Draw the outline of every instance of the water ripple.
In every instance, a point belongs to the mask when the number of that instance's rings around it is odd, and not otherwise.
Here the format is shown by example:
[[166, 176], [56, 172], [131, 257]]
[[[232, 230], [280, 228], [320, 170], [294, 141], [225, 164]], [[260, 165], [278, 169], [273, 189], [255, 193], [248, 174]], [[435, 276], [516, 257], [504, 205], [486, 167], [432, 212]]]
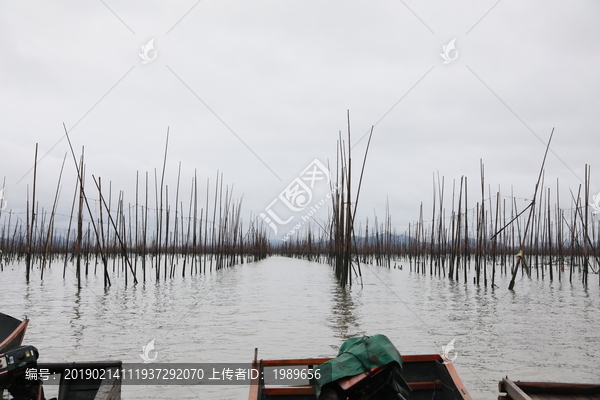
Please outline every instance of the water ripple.
[[[600, 362], [600, 335], [597, 330], [600, 313], [599, 288], [592, 284], [585, 290], [578, 282], [520, 278], [513, 293], [507, 290], [508, 276], [497, 276], [498, 290], [397, 269], [363, 266], [364, 288], [339, 289], [330, 266], [294, 259], [273, 257], [262, 261], [195, 276], [178, 277], [168, 281], [157, 281], [147, 273], [147, 282], [123, 287], [122, 278], [112, 277], [113, 286], [104, 291], [101, 275], [82, 277], [83, 288], [78, 290], [72, 268], [67, 270], [66, 280], [62, 278], [62, 268], [55, 266], [46, 270], [43, 282], [34, 274], [30, 283], [25, 284], [23, 265], [7, 267], [0, 275], [1, 311], [17, 317], [27, 314], [31, 321], [25, 341], [40, 349], [41, 361], [74, 361], [115, 359], [139, 363], [143, 346], [154, 338], [159, 362], [248, 362], [258, 346], [260, 358], [286, 358], [335, 356], [342, 341], [351, 336], [382, 333], [388, 336], [403, 354], [436, 353], [454, 337], [458, 356], [455, 365], [475, 400], [496, 396], [496, 382], [506, 375], [523, 380], [597, 381]], [[241, 386], [196, 386], [192, 387], [123, 387], [123, 399], [161, 398], [175, 396], [184, 399], [238, 399], [247, 397], [248, 388]]]

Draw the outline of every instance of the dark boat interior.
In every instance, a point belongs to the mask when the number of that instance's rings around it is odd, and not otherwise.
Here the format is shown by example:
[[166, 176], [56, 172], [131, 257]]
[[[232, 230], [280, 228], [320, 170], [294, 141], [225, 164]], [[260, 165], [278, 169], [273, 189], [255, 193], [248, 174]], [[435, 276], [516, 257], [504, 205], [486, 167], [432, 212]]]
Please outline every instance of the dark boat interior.
[[11, 338], [11, 335], [22, 325], [27, 325], [27, 320], [21, 321], [6, 314], [0, 313], [0, 352], [8, 350], [12, 348], [20, 345], [24, 331]]

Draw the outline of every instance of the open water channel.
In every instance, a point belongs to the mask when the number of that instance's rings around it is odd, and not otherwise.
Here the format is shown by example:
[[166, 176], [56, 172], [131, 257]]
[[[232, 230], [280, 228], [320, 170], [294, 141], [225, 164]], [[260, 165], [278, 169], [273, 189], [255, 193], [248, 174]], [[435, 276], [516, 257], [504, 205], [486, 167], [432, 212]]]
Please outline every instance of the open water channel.
[[[497, 381], [506, 375], [516, 380], [547, 380], [598, 383], [600, 379], [600, 294], [597, 275], [590, 275], [590, 285], [584, 288], [575, 274], [572, 285], [564, 275], [562, 282], [520, 277], [513, 292], [507, 290], [507, 276], [496, 277], [499, 288], [493, 289], [410, 272], [406, 261], [403, 269], [363, 266], [363, 288], [356, 284], [347, 291], [338, 288], [331, 266], [301, 260], [273, 257], [261, 261], [205, 274], [157, 282], [153, 280], [124, 287], [122, 278], [113, 277], [113, 286], [104, 291], [101, 273], [83, 279], [83, 288], [78, 292], [73, 271], [68, 269], [66, 279], [62, 278], [62, 265], [56, 264], [39, 279], [39, 270], [34, 271], [30, 284], [25, 284], [24, 265], [5, 266], [0, 275], [0, 311], [18, 318], [26, 314], [30, 321], [24, 344], [35, 345], [40, 351], [40, 362], [118, 360], [128, 363], [141, 363], [142, 347], [155, 338], [156, 363], [246, 363], [251, 361], [255, 347], [259, 347], [259, 358], [333, 357], [344, 340], [351, 336], [386, 334], [403, 355], [438, 353], [452, 338], [458, 354], [454, 364], [474, 400], [497, 399]], [[248, 398], [248, 387], [239, 385], [167, 386], [126, 386], [121, 394], [124, 400], [165, 398], [223, 400]]]

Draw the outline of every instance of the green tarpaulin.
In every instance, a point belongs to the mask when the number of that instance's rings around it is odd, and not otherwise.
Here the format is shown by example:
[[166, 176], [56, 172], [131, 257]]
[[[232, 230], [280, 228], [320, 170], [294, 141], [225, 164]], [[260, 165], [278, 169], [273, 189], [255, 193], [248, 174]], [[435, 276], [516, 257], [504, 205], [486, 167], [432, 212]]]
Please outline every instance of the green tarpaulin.
[[353, 376], [396, 361], [402, 367], [402, 359], [400, 353], [386, 336], [379, 334], [372, 336], [356, 337], [347, 339], [340, 348], [339, 352], [337, 357], [315, 368], [315, 374], [318, 370], [319, 379], [312, 379], [310, 382], [314, 389], [317, 397], [320, 395], [321, 387], [326, 384], [342, 378]]

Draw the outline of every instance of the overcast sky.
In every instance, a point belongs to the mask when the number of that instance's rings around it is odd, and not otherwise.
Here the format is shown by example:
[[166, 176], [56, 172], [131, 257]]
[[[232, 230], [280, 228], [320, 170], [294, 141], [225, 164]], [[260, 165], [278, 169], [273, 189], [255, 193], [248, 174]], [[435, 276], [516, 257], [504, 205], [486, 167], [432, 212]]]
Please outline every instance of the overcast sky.
[[[136, 172], [151, 174], [150, 194], [154, 194], [154, 169], [161, 169], [167, 128], [170, 128], [166, 181], [174, 189], [180, 161], [182, 178], [181, 189], [187, 199], [195, 169], [202, 187], [220, 171], [239, 197], [243, 194], [244, 218], [261, 213], [314, 159], [335, 164], [337, 132], [347, 132], [347, 109], [350, 113], [354, 164], [359, 165], [367, 142], [363, 137], [375, 124], [359, 206], [359, 219], [384, 216], [387, 199], [393, 223], [400, 232], [418, 218], [421, 201], [430, 218], [434, 173], [446, 178], [446, 198], [450, 200], [452, 180], [468, 176], [471, 205], [479, 200], [480, 159], [485, 165], [486, 188], [523, 198], [531, 197], [547, 140], [553, 127], [555, 132], [546, 167], [546, 181], [554, 191], [557, 178], [564, 189], [561, 205], [569, 206], [568, 189], [576, 191], [584, 176], [584, 164], [592, 167], [591, 192], [600, 191], [595, 162], [599, 157], [600, 97], [600, 3], [593, 1], [408, 1], [392, 0], [346, 1], [225, 0], [159, 1], [67, 1], [5, 1], [0, 4], [0, 129], [0, 179], [5, 178], [5, 209], [24, 213], [36, 142], [39, 146], [38, 196], [40, 207], [51, 208], [63, 158], [68, 149], [62, 125], [64, 121], [77, 153], [84, 145], [88, 191], [94, 187], [91, 174], [113, 184], [113, 194], [123, 190], [126, 202], [134, 203]], [[70, 153], [64, 171], [60, 205], [61, 213], [69, 214], [76, 175]], [[143, 64], [142, 47], [154, 38], [154, 49], [145, 54], [150, 62]], [[454, 40], [455, 49], [446, 53], [451, 62], [443, 64], [443, 46]]]

